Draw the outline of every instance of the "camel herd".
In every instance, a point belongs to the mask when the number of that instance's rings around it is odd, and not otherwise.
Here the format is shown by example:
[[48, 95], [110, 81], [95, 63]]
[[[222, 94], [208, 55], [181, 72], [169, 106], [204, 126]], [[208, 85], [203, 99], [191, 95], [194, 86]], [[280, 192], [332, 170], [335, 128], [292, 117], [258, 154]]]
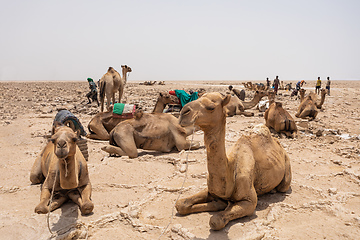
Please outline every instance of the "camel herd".
[[[89, 133], [86, 138], [109, 141], [109, 144], [101, 148], [105, 152], [121, 156], [138, 157], [138, 149], [154, 150], [167, 153], [175, 149], [180, 150], [199, 149], [200, 143], [187, 140], [188, 136], [200, 129], [204, 132], [204, 143], [206, 148], [208, 173], [207, 188], [196, 194], [176, 201], [176, 210], [182, 215], [207, 211], [216, 212], [210, 219], [210, 227], [214, 230], [221, 230], [232, 220], [253, 214], [257, 204], [257, 196], [273, 191], [286, 192], [291, 184], [291, 171], [290, 160], [286, 152], [277, 139], [271, 135], [270, 130], [291, 137], [296, 137], [297, 127], [293, 117], [282, 107], [282, 103], [277, 101], [275, 93], [258, 85], [251, 101], [244, 101], [245, 92], [229, 87], [235, 95], [212, 92], [205, 93], [195, 100], [184, 105], [178, 118], [169, 113], [163, 113], [167, 104], [179, 104], [179, 99], [167, 92], [160, 92], [153, 113], [145, 113], [140, 110], [135, 112], [131, 119], [115, 118], [112, 111], [116, 92], [118, 92], [120, 103], [127, 79], [127, 73], [132, 71], [128, 65], [122, 65], [122, 76], [111, 66], [101, 79], [99, 84], [101, 105], [100, 110], [88, 124]], [[53, 127], [53, 133], [47, 145], [36, 159], [31, 170], [30, 179], [33, 184], [43, 183], [39, 202], [34, 212], [45, 214], [58, 208], [69, 198], [79, 206], [82, 214], [88, 214], [93, 211], [94, 205], [91, 200], [91, 183], [89, 178], [86, 160], [76, 143], [79, 138], [79, 130], [56, 123]], [[256, 126], [250, 134], [242, 136], [228, 152], [225, 148], [225, 132], [226, 118], [236, 115], [251, 117], [254, 113], [245, 111], [258, 105], [264, 96], [268, 97], [268, 107], [264, 114], [265, 124]], [[320, 101], [313, 92], [305, 96], [305, 89], [300, 89], [300, 102], [295, 117], [315, 119], [325, 100], [326, 90], [322, 90]], [[105, 96], [107, 100], [107, 111], [103, 113]]]

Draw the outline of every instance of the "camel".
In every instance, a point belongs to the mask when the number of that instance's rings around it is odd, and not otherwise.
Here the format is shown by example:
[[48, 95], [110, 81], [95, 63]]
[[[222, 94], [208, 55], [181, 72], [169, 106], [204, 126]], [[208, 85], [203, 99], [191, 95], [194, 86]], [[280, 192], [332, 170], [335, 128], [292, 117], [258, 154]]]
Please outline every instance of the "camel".
[[327, 90], [323, 88], [321, 90], [321, 98], [319, 104], [316, 100], [315, 104], [318, 109], [321, 109], [323, 104], [324, 103], [327, 92]]
[[[109, 140], [109, 134], [112, 129], [120, 122], [127, 120], [120, 118], [113, 118], [113, 109], [112, 105], [107, 112], [101, 112], [95, 115], [91, 120], [88, 125], [89, 133], [86, 137], [92, 139], [105, 140]], [[165, 108], [167, 104], [177, 104], [180, 102], [176, 96], [171, 95], [167, 92], [160, 92], [157, 101], [153, 110], [153, 113], [162, 113]]]
[[108, 72], [104, 74], [100, 80], [99, 86], [100, 90], [100, 94], [101, 112], [103, 112], [104, 108], [104, 103], [105, 97], [106, 95], [107, 103], [107, 109], [109, 109], [111, 99], [113, 104], [115, 103], [115, 94], [118, 90], [119, 94], [119, 98], [118, 102], [120, 102], [122, 97], [124, 88], [127, 81], [127, 73], [133, 71], [130, 67], [126, 65], [122, 65], [122, 73], [123, 77], [121, 77], [119, 73], [113, 68], [109, 66]]
[[235, 115], [243, 115], [247, 117], [254, 116], [254, 113], [249, 112], [245, 112], [245, 108], [242, 101], [237, 97], [235, 96], [231, 96], [231, 98], [229, 104], [227, 104], [225, 108], [226, 110], [226, 116], [231, 117]]
[[301, 89], [299, 90], [300, 96], [300, 104], [298, 108], [298, 112], [295, 115], [296, 117], [305, 119], [305, 118], [309, 117], [311, 119], [315, 119], [318, 113], [318, 111], [315, 103], [316, 101], [312, 98], [314, 98], [312, 94], [309, 94], [309, 95], [305, 97], [305, 89]]
[[[39, 214], [44, 214], [59, 208], [66, 200], [70, 199], [79, 206], [82, 214], [90, 214], [94, 207], [94, 205], [91, 200], [91, 192], [92, 190], [88, 172], [87, 164], [85, 159], [76, 143], [78, 139], [80, 131], [76, 134], [70, 127], [56, 125], [54, 133], [41, 153], [36, 159], [31, 169], [30, 180], [33, 184], [43, 183], [41, 191], [40, 203], [35, 207], [35, 212]], [[57, 197], [52, 202], [50, 206], [51, 191], [53, 191]]]
[[110, 154], [116, 154], [120, 156], [128, 156], [131, 158], [135, 158], [139, 155], [137, 149], [152, 150], [169, 153], [175, 146], [179, 152], [180, 151], [186, 149], [197, 149], [201, 146], [198, 142], [192, 143], [185, 138], [195, 130], [192, 126], [185, 128], [180, 126], [176, 117], [170, 114], [162, 113], [146, 113], [138, 112], [133, 119], [129, 119], [118, 124], [110, 133], [110, 145], [101, 148], [102, 150], [107, 152]]
[[265, 119], [266, 125], [269, 129], [273, 129], [277, 132], [279, 133], [283, 133], [288, 137], [294, 138], [293, 133], [297, 131], [297, 127], [294, 120], [288, 112], [282, 107], [282, 103], [280, 102], [271, 101], [269, 108], [265, 111], [264, 117]]
[[219, 93], [207, 93], [197, 100], [189, 103], [181, 110], [179, 122], [181, 126], [185, 127], [194, 125], [200, 127], [204, 132], [204, 140], [207, 152], [207, 165], [208, 171], [207, 188], [192, 196], [181, 199], [176, 202], [176, 208], [179, 214], [184, 215], [200, 212], [209, 211], [219, 211], [210, 218], [210, 227], [214, 230], [219, 230], [225, 227], [229, 221], [243, 217], [252, 215], [255, 210], [257, 203], [257, 196], [267, 193], [275, 189], [280, 192], [285, 192], [289, 189], [291, 181], [291, 171], [290, 160], [286, 152], [280, 144], [278, 140], [272, 137], [267, 127], [263, 125], [256, 126], [251, 134], [242, 136], [226, 154], [225, 143], [226, 106], [231, 100], [230, 94], [224, 97]]

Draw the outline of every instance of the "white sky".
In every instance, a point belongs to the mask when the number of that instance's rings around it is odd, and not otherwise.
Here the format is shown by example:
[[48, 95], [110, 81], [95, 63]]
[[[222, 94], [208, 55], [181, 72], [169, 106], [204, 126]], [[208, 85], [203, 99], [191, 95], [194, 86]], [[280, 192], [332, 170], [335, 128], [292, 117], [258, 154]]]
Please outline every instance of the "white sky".
[[34, 0], [0, 0], [0, 80], [84, 80], [88, 77], [98, 80], [111, 65], [120, 72], [120, 65], [127, 64], [133, 69], [129, 80], [264, 80], [279, 75], [280, 80], [314, 80], [319, 76], [324, 80], [328, 75], [334, 80], [360, 80], [360, 0], [303, 0], [299, 1], [283, 0], [237, 0], [232, 1], [224, 0], [103, 0], [99, 1], [81, 0], [42, 1]]

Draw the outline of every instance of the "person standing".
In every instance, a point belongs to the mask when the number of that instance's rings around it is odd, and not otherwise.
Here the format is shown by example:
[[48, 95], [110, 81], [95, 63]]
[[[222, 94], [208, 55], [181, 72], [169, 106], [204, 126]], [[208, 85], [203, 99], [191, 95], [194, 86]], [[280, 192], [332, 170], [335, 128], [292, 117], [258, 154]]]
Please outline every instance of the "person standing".
[[278, 78], [278, 76], [276, 76], [276, 78], [274, 80], [274, 91], [277, 96], [277, 93], [280, 82]]
[[267, 86], [268, 91], [270, 88], [270, 81], [268, 77], [266, 80]]
[[326, 87], [328, 95], [330, 96], [330, 83], [331, 85], [330, 77], [327, 77]]
[[321, 81], [319, 76], [318, 79], [316, 83], [315, 93], [320, 94], [321, 85]]

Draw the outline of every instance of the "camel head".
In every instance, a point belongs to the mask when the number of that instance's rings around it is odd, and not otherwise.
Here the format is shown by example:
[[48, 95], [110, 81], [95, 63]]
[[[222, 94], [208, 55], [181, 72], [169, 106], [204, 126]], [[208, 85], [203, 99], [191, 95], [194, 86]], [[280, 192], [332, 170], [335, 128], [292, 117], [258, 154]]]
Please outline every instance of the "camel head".
[[225, 121], [226, 115], [224, 108], [230, 101], [231, 97], [229, 94], [224, 97], [219, 93], [206, 93], [200, 98], [194, 101], [187, 103], [182, 109], [180, 113], [179, 123], [184, 127], [189, 126], [194, 124], [199, 127], [203, 130], [210, 127], [211, 128]]
[[75, 155], [76, 149], [76, 143], [80, 132], [78, 131], [77, 130], [77, 135], [70, 127], [64, 126], [55, 126], [54, 133], [51, 137], [50, 140], [54, 145], [54, 152], [56, 156], [60, 159], [64, 159], [68, 157], [68, 156], [72, 156]]
[[164, 104], [179, 104], [179, 100], [176, 96], [172, 95], [171, 95], [167, 92], [160, 92], [159, 94], [158, 101], [160, 101]]
[[328, 92], [327, 89], [322, 88], [321, 91], [321, 96], [325, 96], [327, 93]]
[[124, 71], [125, 69], [125, 72], [132, 72], [132, 71], [131, 67], [130, 67], [126, 65], [121, 65], [121, 67]]
[[303, 98], [304, 98], [306, 90], [302, 88], [299, 90], [300, 97]]
[[266, 92], [267, 91], [261, 91], [257, 90], [255, 93], [254, 98], [259, 98], [261, 101], [261, 98], [268, 95]]
[[275, 96], [276, 96], [274, 91], [268, 91], [268, 98], [270, 103], [275, 102]]

